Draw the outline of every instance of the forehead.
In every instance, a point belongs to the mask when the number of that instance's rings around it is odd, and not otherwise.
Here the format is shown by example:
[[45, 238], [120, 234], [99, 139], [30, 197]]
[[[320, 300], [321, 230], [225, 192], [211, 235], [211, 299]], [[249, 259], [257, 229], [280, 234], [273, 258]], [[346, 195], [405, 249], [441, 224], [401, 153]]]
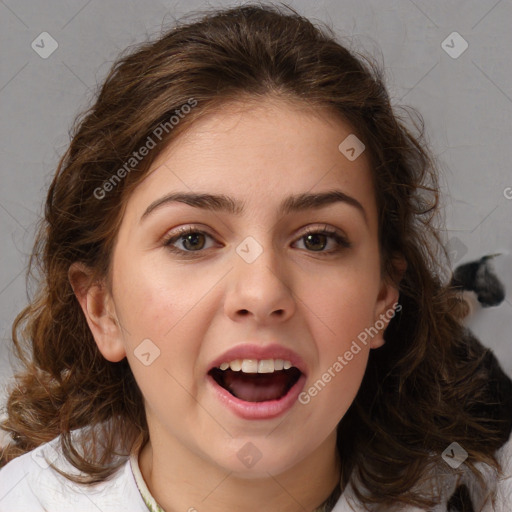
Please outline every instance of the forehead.
[[305, 103], [270, 100], [256, 104], [252, 101], [231, 103], [197, 120], [164, 149], [153, 163], [148, 175], [134, 191], [129, 201], [138, 212], [159, 196], [172, 191], [225, 194], [242, 201], [265, 193], [268, 206], [285, 195], [323, 191], [335, 188], [357, 197], [373, 213], [373, 187], [369, 159], [364, 151], [355, 160], [350, 160], [340, 148], [347, 139], [351, 141], [355, 135], [352, 126], [326, 108], [312, 107]]
[[[244, 159], [250, 166], [250, 158], [258, 157], [258, 161], [270, 157], [282, 157], [295, 162], [306, 156], [311, 159], [340, 154], [339, 145], [347, 136], [354, 135], [352, 126], [331, 110], [325, 107], [315, 106], [304, 101], [270, 98], [257, 103], [254, 99], [227, 103], [194, 122], [189, 129], [175, 139], [153, 164], [153, 168], [157, 167], [171, 156], [185, 152], [191, 153], [201, 149], [204, 153], [219, 157], [224, 153]], [[364, 153], [359, 162], [352, 167], [367, 165]]]

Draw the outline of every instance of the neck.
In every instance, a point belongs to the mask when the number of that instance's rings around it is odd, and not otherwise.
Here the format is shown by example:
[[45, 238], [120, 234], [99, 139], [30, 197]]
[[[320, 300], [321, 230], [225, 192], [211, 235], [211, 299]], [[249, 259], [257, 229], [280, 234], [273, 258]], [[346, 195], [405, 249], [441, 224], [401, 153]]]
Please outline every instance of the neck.
[[291, 468], [279, 474], [267, 473], [267, 476], [259, 478], [245, 478], [211, 463], [184, 448], [180, 443], [175, 442], [165, 450], [155, 450], [152, 446], [166, 446], [157, 439], [149, 440], [139, 453], [139, 465], [141, 473], [152, 496], [166, 512], [183, 511], [198, 512], [206, 509], [210, 512], [223, 512], [227, 510], [244, 510], [244, 512], [258, 512], [262, 510], [269, 512], [310, 512], [321, 506], [329, 497], [340, 481], [340, 464], [336, 448], [336, 431], [317, 450]]

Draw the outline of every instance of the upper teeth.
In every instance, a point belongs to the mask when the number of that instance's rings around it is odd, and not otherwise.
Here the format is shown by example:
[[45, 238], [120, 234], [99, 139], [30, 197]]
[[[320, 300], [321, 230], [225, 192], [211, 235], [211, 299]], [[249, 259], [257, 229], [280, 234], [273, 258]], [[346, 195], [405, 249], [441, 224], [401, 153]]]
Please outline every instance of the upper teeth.
[[275, 359], [258, 360], [254, 359], [239, 359], [228, 362], [225, 362], [220, 365], [220, 370], [226, 370], [229, 368], [234, 371], [241, 371], [245, 373], [271, 373], [280, 370], [287, 370], [293, 366], [291, 362], [287, 360]]

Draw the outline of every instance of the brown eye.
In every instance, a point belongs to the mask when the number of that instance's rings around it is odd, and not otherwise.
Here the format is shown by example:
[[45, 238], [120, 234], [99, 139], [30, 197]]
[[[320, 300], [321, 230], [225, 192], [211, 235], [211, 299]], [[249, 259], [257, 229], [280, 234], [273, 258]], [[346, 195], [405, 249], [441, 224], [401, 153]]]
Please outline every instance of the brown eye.
[[184, 247], [188, 250], [199, 250], [203, 248], [205, 244], [204, 235], [203, 233], [193, 233], [181, 237]]
[[163, 246], [172, 252], [184, 255], [190, 255], [195, 252], [200, 253], [206, 247], [207, 242], [207, 238], [213, 239], [209, 234], [193, 227], [187, 227], [170, 234], [163, 242]]
[[305, 246], [314, 251], [322, 251], [325, 247], [327, 243], [327, 239], [326, 235], [318, 233], [310, 234], [304, 237], [305, 242]]
[[[309, 252], [316, 252], [327, 256], [328, 255], [337, 253], [345, 249], [350, 248], [352, 244], [340, 233], [336, 230], [330, 229], [327, 227], [321, 230], [314, 230], [310, 229], [298, 239], [303, 242], [305, 249]], [[332, 243], [331, 249], [325, 250], [330, 243]]]

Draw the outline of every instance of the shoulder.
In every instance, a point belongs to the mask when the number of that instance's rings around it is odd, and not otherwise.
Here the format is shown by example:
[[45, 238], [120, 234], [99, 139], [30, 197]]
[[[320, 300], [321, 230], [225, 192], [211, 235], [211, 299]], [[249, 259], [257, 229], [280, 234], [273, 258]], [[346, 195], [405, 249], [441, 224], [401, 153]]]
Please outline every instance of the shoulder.
[[31, 488], [30, 481], [32, 480], [39, 481], [43, 469], [30, 458], [32, 454], [28, 453], [15, 459], [9, 463], [0, 470], [0, 512], [11, 510], [13, 511], [26, 509], [35, 511], [44, 510], [43, 506]]
[[498, 480], [496, 486], [496, 502], [493, 509], [490, 505], [482, 511], [485, 512], [510, 512], [512, 509], [512, 435], [505, 444], [497, 451], [496, 455], [502, 467], [502, 474]]
[[502, 473], [500, 475], [488, 465], [481, 462], [476, 463], [475, 467], [480, 471], [483, 481], [479, 482], [466, 466], [458, 481], [449, 501], [447, 502], [448, 510], [458, 511], [469, 510], [477, 510], [481, 512], [510, 512], [512, 508], [512, 436], [494, 453], [500, 465]]
[[[461, 478], [456, 478], [454, 473], [448, 471], [441, 465], [435, 470], [437, 496], [440, 496], [440, 504], [429, 512], [460, 512], [464, 510], [477, 510], [481, 512], [510, 512], [512, 508], [512, 434], [508, 440], [495, 454], [502, 468], [502, 475], [497, 478], [495, 473], [487, 465], [480, 463], [474, 464], [482, 473], [485, 483], [485, 488], [481, 487], [469, 470], [464, 471]], [[353, 490], [353, 481], [352, 478], [331, 512], [361, 512], [366, 509], [357, 499]], [[404, 512], [426, 512], [425, 510], [412, 506], [403, 506], [393, 510]], [[488, 497], [490, 491], [495, 493], [494, 499]], [[462, 488], [464, 492], [459, 492]]]
[[68, 463], [61, 452], [58, 438], [13, 460], [0, 470], [0, 512], [36, 511], [67, 512], [84, 512], [92, 510], [100, 510], [104, 512], [112, 512], [122, 510], [137, 512], [148, 512], [136, 486], [128, 459], [110, 479], [93, 485], [83, 485], [72, 482], [50, 467], [49, 462], [68, 473], [79, 475], [79, 471]]

